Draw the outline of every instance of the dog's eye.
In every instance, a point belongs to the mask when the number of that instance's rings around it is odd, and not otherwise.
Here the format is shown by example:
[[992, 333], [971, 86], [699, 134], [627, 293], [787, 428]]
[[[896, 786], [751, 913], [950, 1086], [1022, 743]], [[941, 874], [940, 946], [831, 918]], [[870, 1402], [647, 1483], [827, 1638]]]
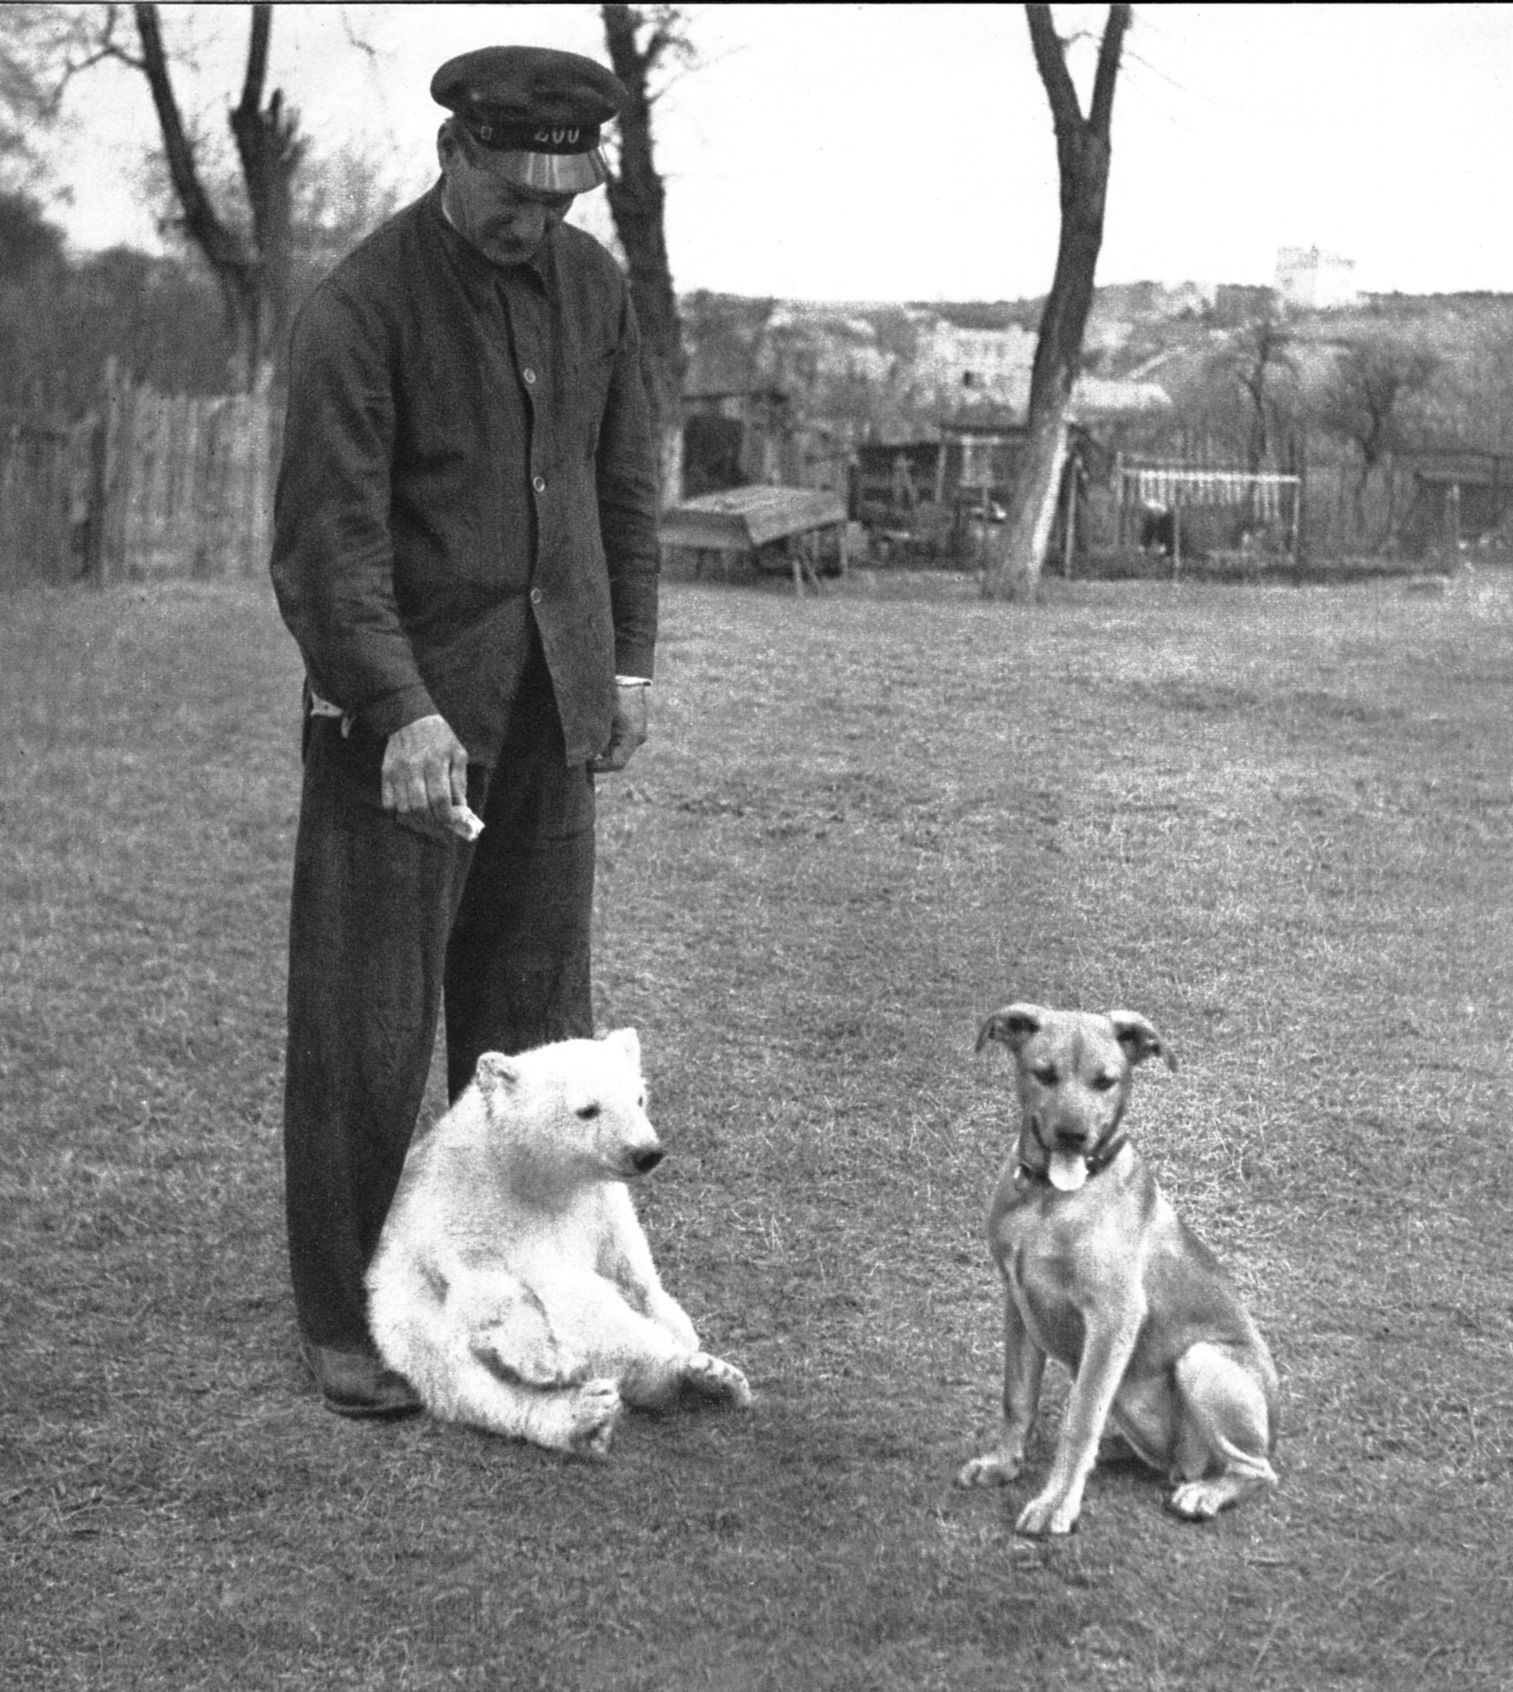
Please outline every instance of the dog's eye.
[[1101, 1092], [1105, 1092], [1117, 1086], [1117, 1077], [1106, 1074], [1102, 1074], [1095, 1078], [1092, 1083], [1094, 1090]]
[[585, 1120], [590, 1120], [600, 1115], [600, 1107], [596, 1104], [590, 1104], [579, 1108], [575, 1113], [579, 1118]]
[[1054, 1085], [1057, 1080], [1057, 1071], [1053, 1065], [1041, 1065], [1032, 1070], [1033, 1078], [1044, 1085]]

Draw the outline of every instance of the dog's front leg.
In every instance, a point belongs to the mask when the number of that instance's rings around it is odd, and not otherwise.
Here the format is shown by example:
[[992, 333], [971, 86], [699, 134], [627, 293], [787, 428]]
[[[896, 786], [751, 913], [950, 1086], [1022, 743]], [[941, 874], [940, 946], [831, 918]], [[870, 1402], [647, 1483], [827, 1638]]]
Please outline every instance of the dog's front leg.
[[1044, 1488], [1022, 1511], [1016, 1525], [1019, 1534], [1068, 1534], [1077, 1522], [1086, 1481], [1096, 1463], [1100, 1441], [1139, 1334], [1140, 1314], [1134, 1310], [1091, 1324], [1069, 1395], [1055, 1457]]
[[1005, 1290], [1004, 1345], [1003, 1420], [998, 1447], [969, 1461], [958, 1471], [957, 1484], [965, 1487], [1003, 1485], [1014, 1479], [1022, 1469], [1026, 1442], [1036, 1417], [1047, 1356], [1030, 1335], [1011, 1289]]

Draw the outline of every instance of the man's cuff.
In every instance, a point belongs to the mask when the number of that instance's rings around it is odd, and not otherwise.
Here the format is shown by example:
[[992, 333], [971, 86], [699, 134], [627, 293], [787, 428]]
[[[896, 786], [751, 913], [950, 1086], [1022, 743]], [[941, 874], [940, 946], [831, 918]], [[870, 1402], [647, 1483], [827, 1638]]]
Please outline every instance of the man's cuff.
[[356, 720], [363, 729], [385, 739], [405, 726], [424, 717], [437, 714], [437, 709], [424, 685], [415, 685], [390, 695], [356, 713]]

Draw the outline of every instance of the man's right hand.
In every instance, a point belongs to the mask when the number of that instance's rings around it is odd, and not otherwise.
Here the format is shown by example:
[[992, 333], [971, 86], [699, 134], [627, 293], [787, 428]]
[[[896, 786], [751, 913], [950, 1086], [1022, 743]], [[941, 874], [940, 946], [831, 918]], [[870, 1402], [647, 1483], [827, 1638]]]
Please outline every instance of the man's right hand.
[[402, 813], [428, 811], [445, 823], [453, 808], [467, 803], [467, 752], [442, 716], [433, 713], [406, 725], [388, 737], [381, 770], [381, 789], [383, 808]]

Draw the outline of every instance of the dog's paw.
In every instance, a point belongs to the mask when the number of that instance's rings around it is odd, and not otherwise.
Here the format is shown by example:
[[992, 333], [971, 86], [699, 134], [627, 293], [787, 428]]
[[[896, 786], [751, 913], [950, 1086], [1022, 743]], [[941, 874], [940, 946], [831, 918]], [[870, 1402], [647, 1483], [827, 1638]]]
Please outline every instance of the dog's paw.
[[1067, 1535], [1075, 1529], [1080, 1509], [1076, 1501], [1059, 1497], [1055, 1494], [1043, 1493], [1024, 1507], [1016, 1523], [1016, 1533], [1031, 1537]]
[[591, 1379], [574, 1390], [565, 1447], [575, 1455], [592, 1460], [603, 1460], [607, 1458], [612, 1437], [623, 1410], [623, 1403], [616, 1383], [609, 1379]]
[[1190, 1520], [1209, 1520], [1216, 1516], [1231, 1497], [1231, 1491], [1218, 1483], [1199, 1480], [1178, 1486], [1168, 1499], [1168, 1506], [1175, 1514]]
[[744, 1373], [734, 1365], [704, 1352], [696, 1352], [685, 1366], [683, 1376], [685, 1386], [700, 1397], [721, 1401], [738, 1408], [747, 1408], [752, 1400], [752, 1392]]
[[976, 1488], [1006, 1485], [1016, 1478], [1022, 1467], [1022, 1460], [997, 1453], [990, 1453], [968, 1460], [957, 1472], [956, 1483], [961, 1488]]
[[1236, 1474], [1232, 1472], [1215, 1477], [1187, 1482], [1178, 1486], [1168, 1499], [1168, 1506], [1176, 1514], [1190, 1520], [1199, 1521], [1210, 1520], [1226, 1508], [1243, 1500], [1260, 1490], [1276, 1484], [1276, 1477], [1270, 1466], [1263, 1461], [1259, 1467], [1260, 1472]]

